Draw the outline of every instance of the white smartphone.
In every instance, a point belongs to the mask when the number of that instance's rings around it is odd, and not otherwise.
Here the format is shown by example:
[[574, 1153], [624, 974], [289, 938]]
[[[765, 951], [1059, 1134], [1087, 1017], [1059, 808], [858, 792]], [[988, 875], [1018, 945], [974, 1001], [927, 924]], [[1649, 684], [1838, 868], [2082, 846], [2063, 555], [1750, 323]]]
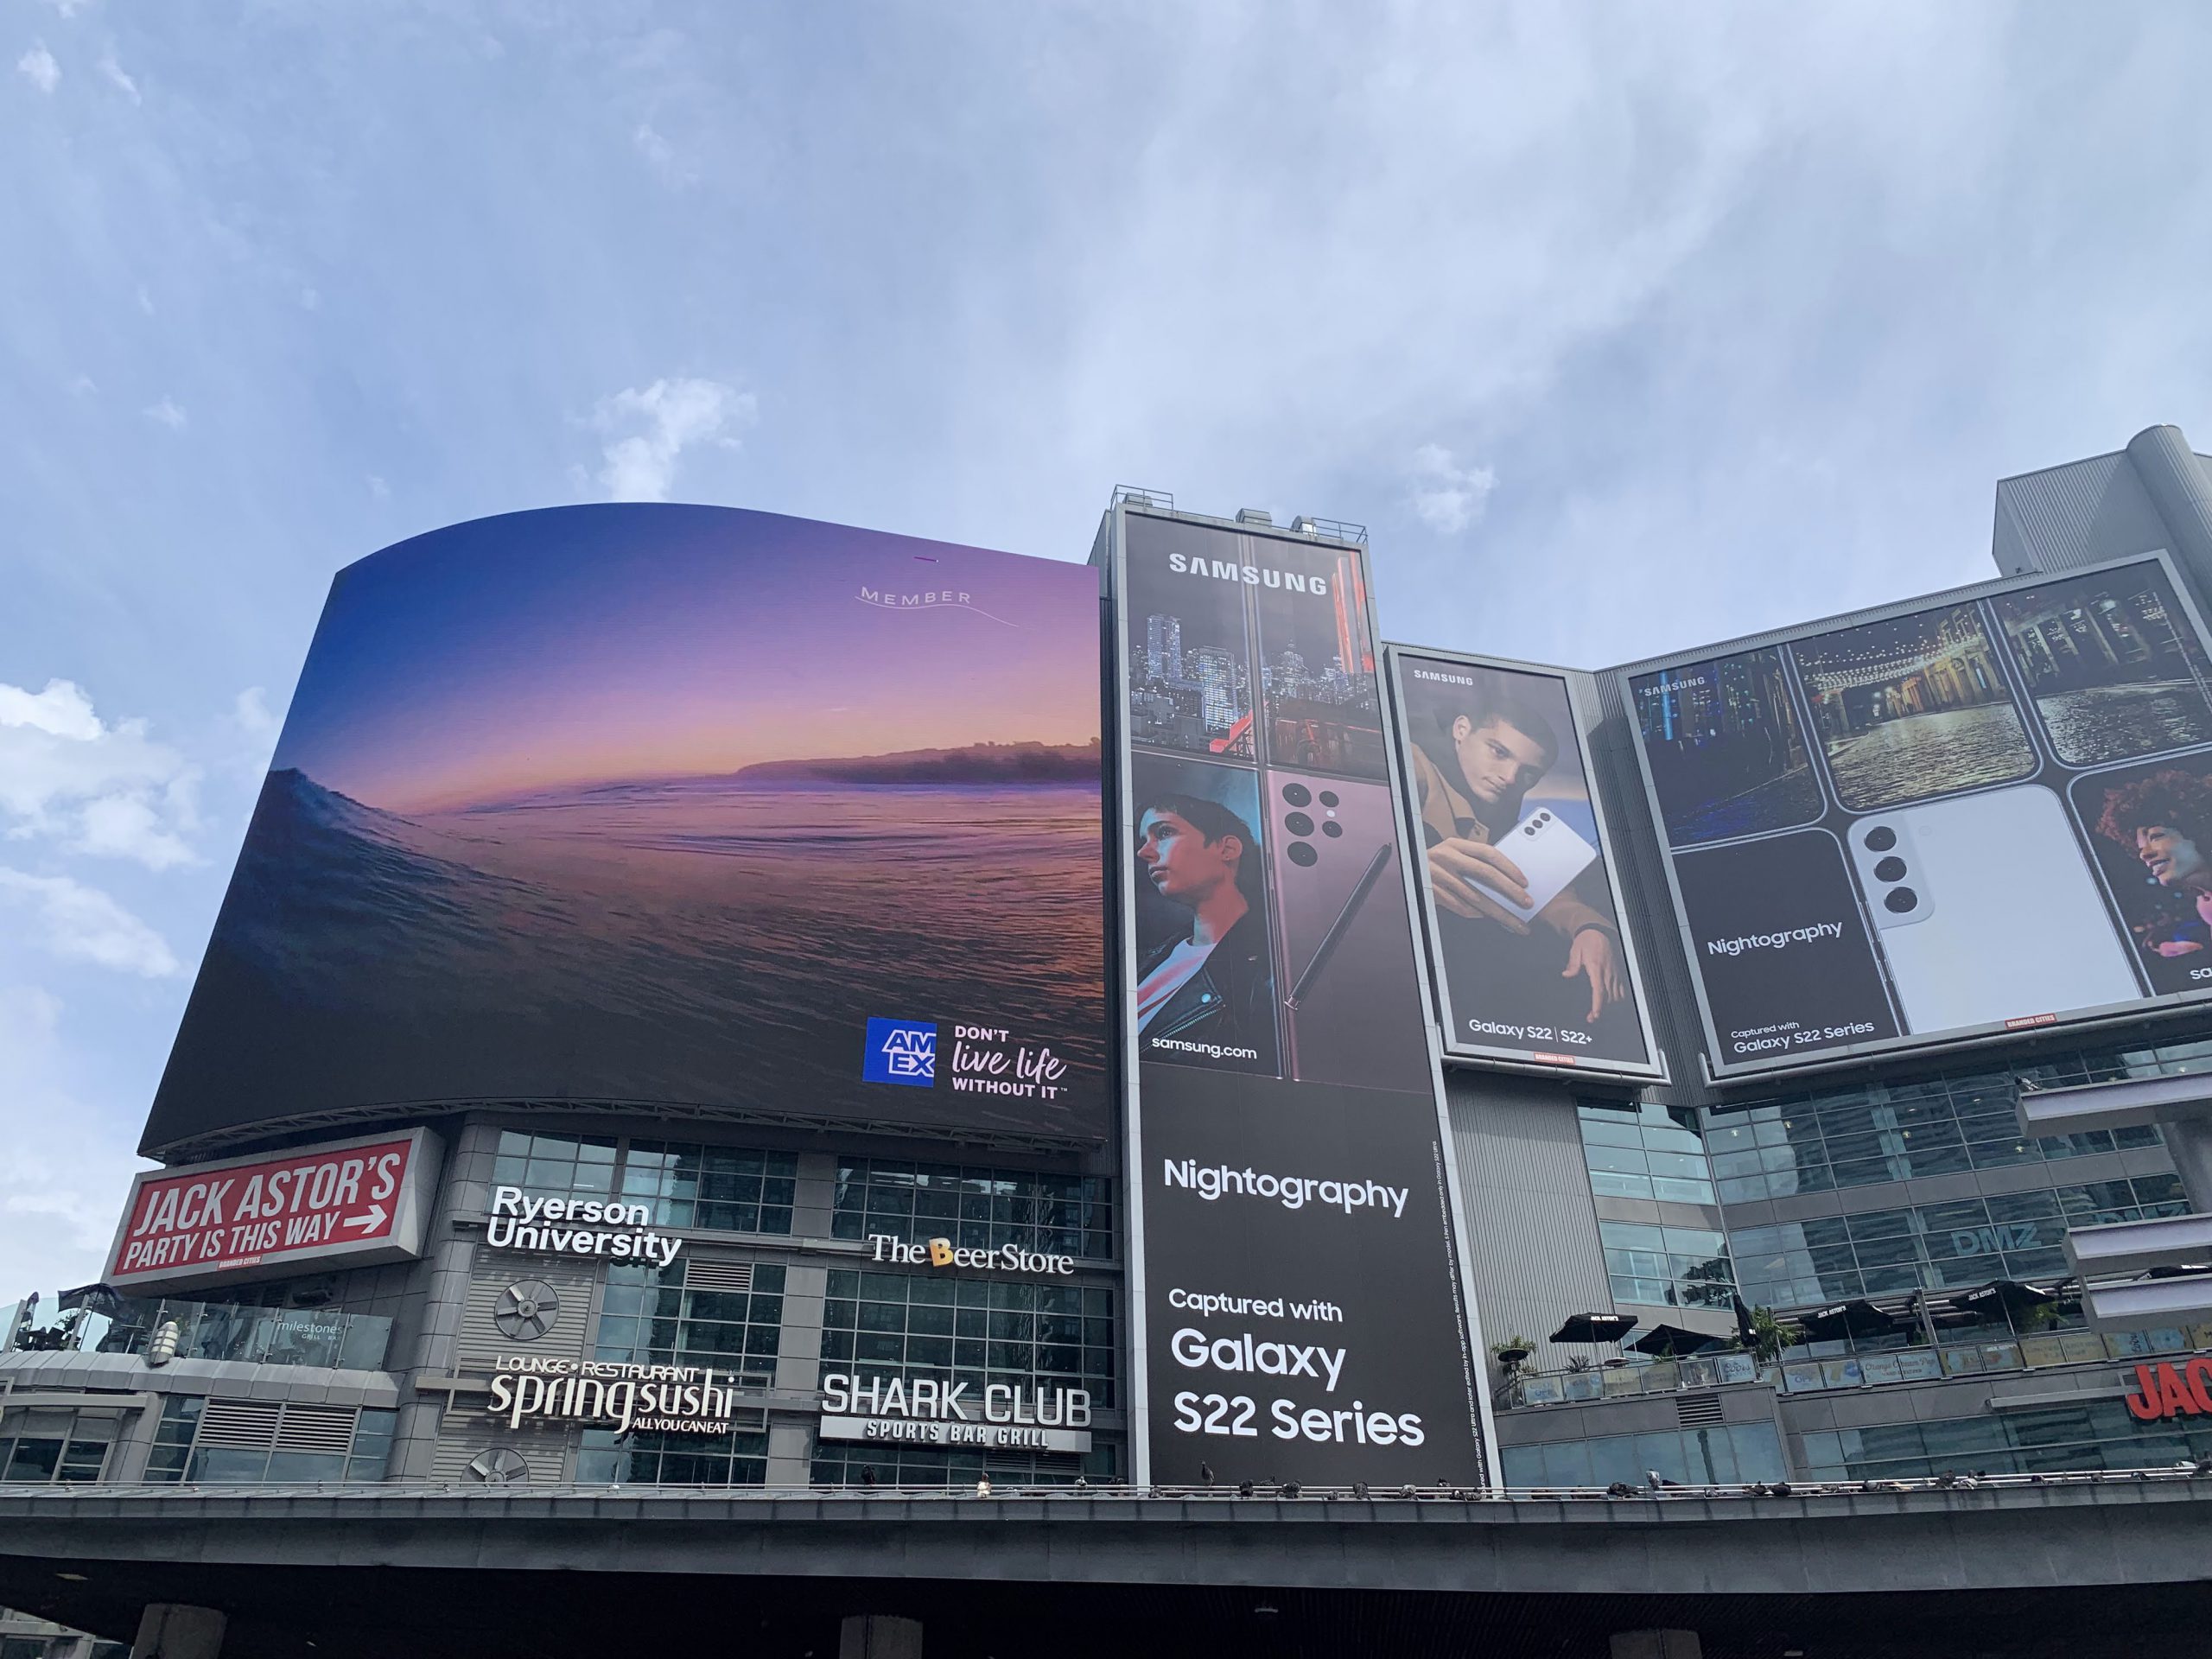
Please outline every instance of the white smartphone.
[[2032, 784], [1908, 806], [1859, 818], [1846, 836], [1907, 1032], [1922, 1034], [2131, 1001], [2144, 994], [2055, 792]]
[[1531, 902], [1526, 907], [1515, 903], [1486, 883], [1478, 883], [1491, 898], [1524, 923], [1531, 919], [1600, 856], [1598, 851], [1565, 821], [1547, 808], [1540, 808], [1527, 816], [1494, 845], [1522, 872]]

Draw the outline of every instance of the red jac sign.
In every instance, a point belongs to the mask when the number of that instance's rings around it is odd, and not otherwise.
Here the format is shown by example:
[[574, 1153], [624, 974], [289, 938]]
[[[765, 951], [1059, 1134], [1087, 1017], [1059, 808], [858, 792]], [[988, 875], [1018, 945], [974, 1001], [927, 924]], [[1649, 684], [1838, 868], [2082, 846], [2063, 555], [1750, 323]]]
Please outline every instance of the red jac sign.
[[124, 1291], [143, 1285], [247, 1276], [269, 1277], [276, 1270], [370, 1263], [421, 1254], [426, 1133], [417, 1129], [394, 1135], [370, 1137], [143, 1173], [138, 1177], [109, 1261], [105, 1281]]
[[2137, 1391], [2127, 1395], [2125, 1401], [2133, 1417], [2144, 1421], [2187, 1415], [2212, 1415], [2212, 1356], [2197, 1355], [2180, 1363], [2170, 1361], [2139, 1364], [2134, 1369]]

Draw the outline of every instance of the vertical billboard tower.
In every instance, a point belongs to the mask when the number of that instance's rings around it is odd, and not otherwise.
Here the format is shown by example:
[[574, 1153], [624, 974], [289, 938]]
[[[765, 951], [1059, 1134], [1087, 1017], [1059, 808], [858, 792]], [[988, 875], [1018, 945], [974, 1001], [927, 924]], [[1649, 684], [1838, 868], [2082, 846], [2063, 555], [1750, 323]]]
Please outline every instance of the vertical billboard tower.
[[1129, 1043], [1134, 1452], [1141, 1483], [1291, 1481], [1323, 1485], [1473, 1484], [1484, 1478], [1483, 1406], [1474, 1379], [1475, 1318], [1459, 1257], [1439, 1074], [1424, 1003], [1362, 549], [1339, 543], [1179, 516], [1124, 499], [1110, 513], [1109, 556], [1116, 622], [1125, 1031]]

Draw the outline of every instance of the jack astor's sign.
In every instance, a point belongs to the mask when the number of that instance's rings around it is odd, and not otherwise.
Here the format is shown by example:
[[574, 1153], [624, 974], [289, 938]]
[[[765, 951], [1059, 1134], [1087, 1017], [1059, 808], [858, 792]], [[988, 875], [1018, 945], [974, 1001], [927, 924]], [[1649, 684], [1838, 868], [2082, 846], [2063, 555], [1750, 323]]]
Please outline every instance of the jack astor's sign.
[[2179, 1363], [2170, 1361], [2139, 1364], [2133, 1369], [2136, 1390], [2125, 1398], [2132, 1416], [2143, 1422], [2186, 1415], [2212, 1415], [2212, 1356], [2198, 1355]]
[[833, 1372], [823, 1379], [821, 1439], [1078, 1453], [1090, 1450], [1090, 1395], [1085, 1389], [989, 1383], [974, 1395], [968, 1382], [938, 1379], [866, 1378]]
[[717, 1384], [712, 1368], [570, 1360], [544, 1356], [501, 1356], [491, 1386], [490, 1413], [516, 1429], [524, 1421], [612, 1425], [619, 1429], [722, 1435], [731, 1428], [734, 1391], [730, 1384]]

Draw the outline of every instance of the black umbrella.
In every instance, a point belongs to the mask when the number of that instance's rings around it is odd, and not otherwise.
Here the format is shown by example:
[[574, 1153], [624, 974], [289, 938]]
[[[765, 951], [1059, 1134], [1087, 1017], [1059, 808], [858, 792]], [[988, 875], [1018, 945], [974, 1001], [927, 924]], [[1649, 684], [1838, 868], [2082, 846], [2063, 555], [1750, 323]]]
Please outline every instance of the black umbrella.
[[1650, 1328], [1628, 1346], [1638, 1352], [1658, 1357], [1671, 1357], [1696, 1353], [1719, 1340], [1712, 1334], [1662, 1323]]
[[1751, 1309], [1745, 1305], [1739, 1294], [1731, 1294], [1738, 1338], [1748, 1345], [1754, 1341], [1756, 1336]]
[[1637, 1321], [1633, 1317], [1615, 1313], [1586, 1313], [1568, 1317], [1548, 1339], [1554, 1343], [1576, 1344], [1614, 1343], [1635, 1327]]
[[1897, 1328], [1897, 1319], [1866, 1300], [1855, 1299], [1825, 1307], [1802, 1317], [1799, 1322], [1808, 1339], [1820, 1341], [1834, 1340], [1841, 1338], [1885, 1334]]
[[1985, 1323], [2011, 1319], [2036, 1307], [2051, 1305], [2056, 1299], [2056, 1291], [2019, 1281], [1999, 1279], [1949, 1298], [1949, 1306], [1961, 1313], [1971, 1314]]

